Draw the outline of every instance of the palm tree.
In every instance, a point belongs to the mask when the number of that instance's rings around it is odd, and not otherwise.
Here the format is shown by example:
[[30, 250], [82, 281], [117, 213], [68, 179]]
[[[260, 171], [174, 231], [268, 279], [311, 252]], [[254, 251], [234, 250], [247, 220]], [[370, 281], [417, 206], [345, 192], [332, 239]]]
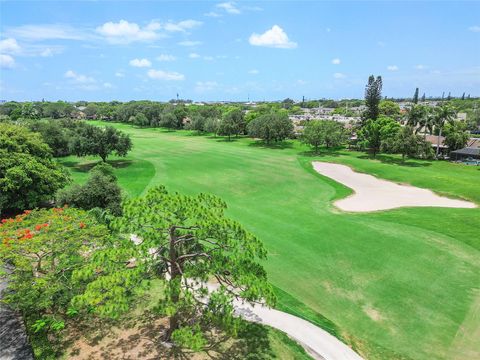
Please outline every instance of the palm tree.
[[436, 154], [436, 158], [438, 159], [440, 144], [440, 138], [442, 134], [442, 131], [446, 123], [451, 123], [454, 121], [456, 114], [455, 108], [448, 104], [443, 104], [440, 106], [435, 108], [434, 113], [433, 120], [433, 124], [438, 131], [437, 143]]
[[421, 119], [419, 131], [422, 127], [423, 129], [423, 134], [425, 140], [428, 132], [428, 134], [432, 134], [433, 133], [434, 121], [434, 115], [435, 117], [434, 111], [431, 109], [433, 108], [425, 107], [425, 113], [422, 119]]
[[414, 129], [415, 129], [415, 133], [418, 133], [421, 129], [422, 128], [426, 118], [427, 114], [427, 109], [424, 105], [418, 104], [413, 104], [409, 109], [407, 113], [407, 120], [406, 124], [410, 126]]

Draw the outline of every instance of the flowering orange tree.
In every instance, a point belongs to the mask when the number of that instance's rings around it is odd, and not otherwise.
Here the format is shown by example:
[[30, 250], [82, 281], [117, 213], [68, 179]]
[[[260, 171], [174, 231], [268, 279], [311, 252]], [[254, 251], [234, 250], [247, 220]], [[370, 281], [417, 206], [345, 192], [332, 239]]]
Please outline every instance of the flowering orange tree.
[[72, 208], [53, 208], [55, 209], [28, 210], [13, 218], [0, 220], [0, 281], [5, 282], [7, 287], [1, 300], [22, 314], [31, 333], [49, 333], [63, 329], [67, 317], [74, 314], [75, 310], [69, 306], [73, 297], [83, 292], [85, 284], [72, 280], [72, 273], [86, 264], [96, 248], [107, 246], [110, 240], [108, 229], [99, 223], [85, 211]]

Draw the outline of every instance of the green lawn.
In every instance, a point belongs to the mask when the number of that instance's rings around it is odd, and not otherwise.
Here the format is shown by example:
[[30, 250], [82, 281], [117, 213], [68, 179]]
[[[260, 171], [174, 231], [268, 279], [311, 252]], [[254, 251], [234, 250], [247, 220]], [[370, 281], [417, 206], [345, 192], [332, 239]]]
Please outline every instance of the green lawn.
[[[373, 161], [362, 153], [343, 151], [326, 153], [322, 156], [310, 156], [305, 147], [293, 141], [276, 148], [266, 148], [248, 139], [227, 142], [222, 138], [196, 136], [184, 131], [170, 132], [159, 129], [140, 129], [122, 124], [114, 124], [132, 136], [134, 148], [126, 159], [115, 159], [120, 183], [129, 196], [141, 195], [148, 187], [164, 183], [168, 188], [186, 193], [210, 192], [222, 197], [229, 205], [229, 215], [238, 220], [265, 242], [270, 254], [266, 266], [272, 283], [278, 288], [279, 302], [278, 307], [318, 324], [351, 345], [366, 358], [457, 359], [480, 357], [479, 327], [480, 279], [480, 209], [414, 208], [364, 214], [342, 213], [331, 206], [332, 200], [349, 194], [350, 190], [314, 172], [310, 164], [314, 159], [348, 164], [358, 171], [367, 172], [383, 178], [432, 189], [440, 193], [471, 200], [480, 204], [480, 168], [433, 161], [407, 161], [404, 165], [395, 156], [382, 156]], [[86, 172], [94, 160], [71, 157], [61, 160], [71, 168], [75, 181], [85, 181]]]

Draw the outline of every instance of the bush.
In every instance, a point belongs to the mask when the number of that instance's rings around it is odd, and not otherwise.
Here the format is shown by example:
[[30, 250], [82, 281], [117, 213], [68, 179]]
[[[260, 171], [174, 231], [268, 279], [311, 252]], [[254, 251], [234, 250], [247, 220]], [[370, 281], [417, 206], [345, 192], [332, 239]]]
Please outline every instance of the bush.
[[101, 163], [94, 167], [90, 172], [90, 177], [84, 185], [73, 185], [72, 187], [59, 191], [57, 195], [57, 204], [60, 206], [67, 205], [87, 210], [95, 208], [99, 208], [107, 210], [112, 214], [117, 216], [121, 215], [121, 200], [122, 202], [121, 190], [117, 183], [117, 180], [113, 172], [113, 168], [108, 163]]
[[108, 229], [97, 222], [86, 211], [70, 208], [57, 208], [27, 211], [13, 218], [2, 220], [0, 226], [0, 270], [7, 269], [9, 273], [7, 287], [3, 294], [2, 302], [6, 303], [14, 310], [22, 314], [30, 340], [33, 344], [38, 358], [47, 358], [38, 352], [47, 348], [49, 343], [59, 342], [61, 331], [67, 324], [70, 318], [78, 312], [71, 306], [71, 299], [84, 291], [85, 283], [76, 281], [72, 275], [75, 270], [84, 268], [94, 250], [104, 246], [111, 247]]

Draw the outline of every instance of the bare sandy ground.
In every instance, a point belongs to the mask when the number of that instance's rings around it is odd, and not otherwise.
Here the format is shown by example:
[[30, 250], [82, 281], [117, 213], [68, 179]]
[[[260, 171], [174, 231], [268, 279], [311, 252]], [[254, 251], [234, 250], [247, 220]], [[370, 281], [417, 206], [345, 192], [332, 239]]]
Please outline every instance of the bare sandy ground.
[[474, 203], [462, 200], [452, 199], [438, 195], [429, 190], [406, 185], [402, 185], [389, 181], [377, 178], [371, 175], [354, 172], [351, 168], [345, 165], [323, 162], [313, 162], [313, 167], [317, 172], [334, 180], [352, 189], [355, 193], [348, 197], [334, 202], [335, 206], [344, 211], [357, 212], [366, 212], [391, 209], [403, 207], [440, 207], [463, 208], [473, 208], [477, 207]]

